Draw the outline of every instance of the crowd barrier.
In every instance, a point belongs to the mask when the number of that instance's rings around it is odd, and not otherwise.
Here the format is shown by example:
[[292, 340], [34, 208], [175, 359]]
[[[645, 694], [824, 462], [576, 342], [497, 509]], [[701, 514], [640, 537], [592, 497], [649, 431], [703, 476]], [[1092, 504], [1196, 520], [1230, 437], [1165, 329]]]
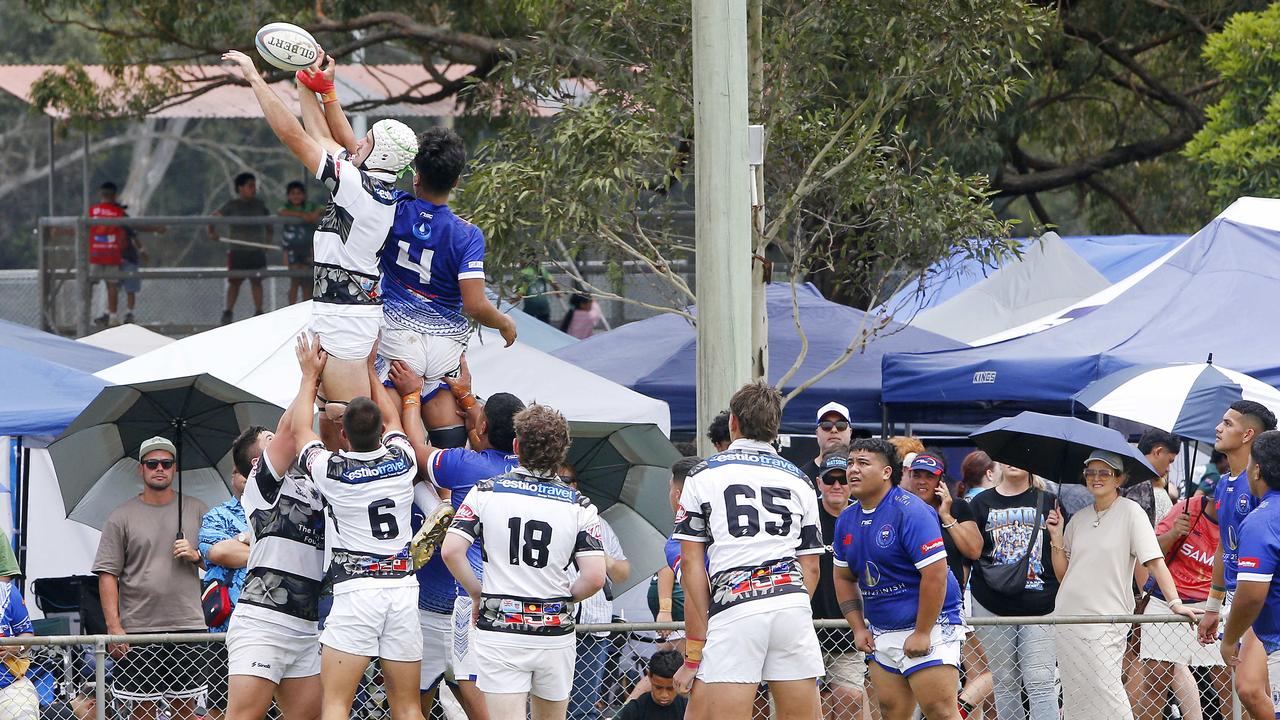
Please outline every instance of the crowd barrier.
[[[974, 633], [965, 648], [962, 697], [974, 706], [970, 719], [1029, 720], [1109, 720], [1114, 713], [1103, 687], [1091, 687], [1074, 695], [1082, 705], [1063, 711], [1064, 681], [1108, 670], [1121, 677], [1137, 720], [1223, 720], [1240, 717], [1230, 678], [1213, 645], [1196, 654], [1192, 626], [1176, 616], [1148, 616], [983, 618], [969, 620]], [[39, 700], [39, 717], [68, 720], [221, 718], [225, 685], [223, 634], [189, 633], [127, 636], [45, 636], [29, 638], [0, 638], [0, 660], [11, 667], [31, 661], [26, 673]], [[580, 685], [599, 698], [593, 707], [576, 707], [571, 719], [613, 718], [643, 677], [646, 660], [656, 649], [680, 649], [682, 623], [619, 623], [577, 626], [580, 641], [589, 632], [608, 647], [594, 673], [584, 673]], [[880, 720], [872, 683], [868, 682], [863, 659], [841, 620], [815, 620], [830, 673], [820, 683], [824, 720]], [[352, 718], [379, 720], [391, 718], [376, 662], [370, 666], [352, 709]], [[1057, 655], [1055, 637], [1061, 632], [1075, 632], [1089, 637], [1121, 634], [1131, 636], [1118, 657], [1104, 652], [1100, 641], [1095, 652]], [[34, 717], [28, 704], [32, 692], [21, 682], [0, 691], [0, 720]], [[130, 694], [159, 688], [177, 697], [166, 704], [142, 704]], [[461, 709], [445, 689], [437, 717], [462, 720]], [[755, 720], [766, 720], [772, 713], [766, 688], [760, 688]], [[128, 642], [127, 652], [116, 644]], [[598, 675], [598, 684], [585, 679]]]

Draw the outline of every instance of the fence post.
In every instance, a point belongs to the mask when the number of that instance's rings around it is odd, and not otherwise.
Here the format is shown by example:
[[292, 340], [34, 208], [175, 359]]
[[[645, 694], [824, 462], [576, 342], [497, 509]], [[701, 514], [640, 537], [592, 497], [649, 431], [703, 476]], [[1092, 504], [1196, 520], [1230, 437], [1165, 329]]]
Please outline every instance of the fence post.
[[95, 641], [95, 720], [105, 720], [106, 713], [105, 676], [106, 650], [105, 637], [98, 636]]
[[88, 229], [84, 217], [77, 218], [76, 227], [74, 254], [76, 270], [77, 305], [76, 310], [76, 330], [77, 336], [82, 337], [88, 334], [90, 325], [92, 292], [92, 285], [89, 278], [89, 266], [87, 233]]

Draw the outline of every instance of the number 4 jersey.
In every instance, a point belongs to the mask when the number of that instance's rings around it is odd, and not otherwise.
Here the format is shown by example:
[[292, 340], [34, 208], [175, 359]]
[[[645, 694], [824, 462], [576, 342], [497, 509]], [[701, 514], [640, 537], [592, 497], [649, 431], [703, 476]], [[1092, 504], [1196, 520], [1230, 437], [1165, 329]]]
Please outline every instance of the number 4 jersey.
[[318, 440], [310, 443], [300, 451], [299, 462], [319, 490], [331, 521], [325, 533], [333, 554], [329, 569], [336, 594], [362, 588], [412, 587], [416, 585], [409, 550], [414, 481], [418, 473], [413, 449], [404, 434], [393, 432], [385, 435], [380, 448], [367, 452], [329, 452]]
[[573, 615], [568, 568], [577, 558], [603, 555], [600, 521], [596, 509], [587, 498], [557, 480], [535, 476], [518, 467], [513, 472], [476, 483], [457, 510], [449, 532], [480, 544], [484, 557], [481, 611], [477, 629], [530, 636], [573, 636]]
[[693, 469], [686, 480], [675, 519], [674, 539], [708, 544], [707, 550], [711, 589], [710, 616], [732, 610], [727, 616], [745, 616], [790, 607], [810, 607], [797, 556], [824, 553], [814, 486], [796, 466], [776, 454], [770, 444], [744, 439], [734, 441], [727, 451], [711, 457]]
[[420, 199], [404, 197], [396, 205], [395, 220], [381, 256], [384, 317], [390, 327], [434, 336], [447, 337], [465, 345], [470, 333], [470, 323], [462, 313], [460, 279], [484, 279], [485, 240], [480, 229], [453, 214], [447, 205], [437, 205]]

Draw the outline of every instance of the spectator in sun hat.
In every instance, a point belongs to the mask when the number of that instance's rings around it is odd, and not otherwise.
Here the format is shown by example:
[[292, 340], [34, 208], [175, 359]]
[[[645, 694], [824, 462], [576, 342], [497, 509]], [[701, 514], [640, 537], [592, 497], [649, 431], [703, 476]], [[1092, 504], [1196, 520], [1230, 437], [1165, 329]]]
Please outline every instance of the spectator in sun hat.
[[820, 473], [822, 458], [832, 447], [841, 444], [848, 445], [852, 437], [852, 429], [850, 423], [850, 413], [846, 406], [837, 402], [829, 402], [818, 409], [816, 416], [815, 436], [818, 444], [818, 452], [816, 457], [801, 468], [807, 477], [814, 478]]

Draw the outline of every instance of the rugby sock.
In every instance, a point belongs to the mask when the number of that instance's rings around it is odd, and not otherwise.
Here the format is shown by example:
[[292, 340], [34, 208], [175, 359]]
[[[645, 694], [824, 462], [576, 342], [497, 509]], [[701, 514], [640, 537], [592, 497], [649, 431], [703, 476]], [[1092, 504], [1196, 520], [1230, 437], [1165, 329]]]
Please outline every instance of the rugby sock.
[[433, 487], [426, 483], [414, 483], [414, 503], [425, 515], [429, 515], [442, 502]]

